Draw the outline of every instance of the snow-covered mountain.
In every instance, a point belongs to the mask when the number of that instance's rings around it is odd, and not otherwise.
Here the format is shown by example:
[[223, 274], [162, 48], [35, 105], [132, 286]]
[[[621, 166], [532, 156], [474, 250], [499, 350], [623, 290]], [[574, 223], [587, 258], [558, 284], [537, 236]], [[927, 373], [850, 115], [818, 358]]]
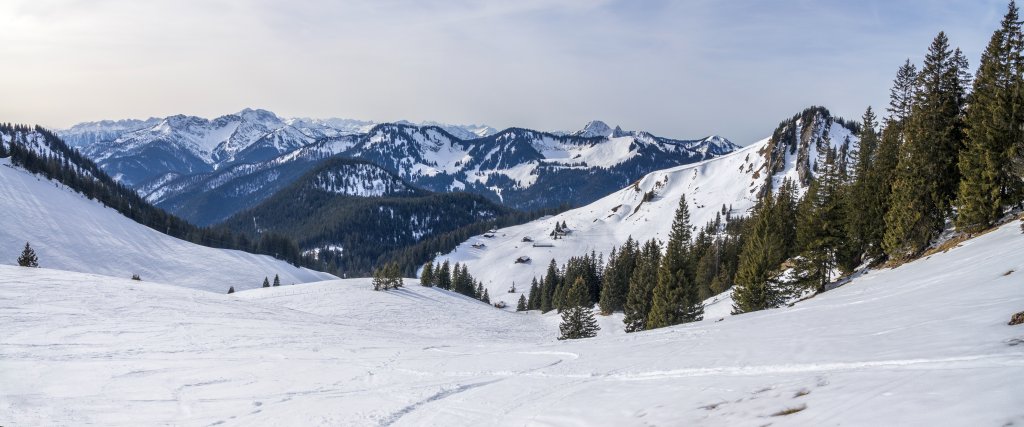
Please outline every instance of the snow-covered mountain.
[[[151, 202], [200, 225], [216, 223], [271, 196], [320, 161], [334, 155], [372, 161], [417, 186], [436, 192], [468, 191], [515, 208], [527, 210], [589, 203], [653, 170], [704, 160], [730, 152], [738, 147], [719, 135], [695, 140], [675, 140], [640, 131], [609, 130], [606, 135], [559, 135], [514, 127], [497, 133], [489, 126], [397, 123], [379, 124], [348, 120], [281, 119], [264, 110], [246, 110], [213, 120], [184, 116], [168, 118], [150, 128], [122, 134], [113, 142], [92, 144], [84, 150], [107, 171], [132, 187]], [[597, 129], [596, 121], [587, 127]]]
[[[375, 122], [346, 119], [281, 118], [267, 110], [247, 108], [239, 112], [210, 119], [193, 116], [180, 115], [144, 120], [110, 120], [81, 123], [57, 133], [71, 145], [81, 147], [85, 153], [113, 176], [130, 186], [144, 186], [181, 176], [212, 171], [227, 165], [241, 162], [254, 163], [268, 160], [321, 139], [365, 133], [374, 126]], [[494, 129], [484, 125], [472, 125], [466, 126], [431, 123], [468, 138], [476, 138], [494, 133]]]
[[[814, 107], [782, 122], [774, 135], [728, 154], [698, 163], [664, 169], [651, 173], [623, 188], [585, 206], [525, 224], [498, 230], [493, 238], [478, 236], [460, 244], [453, 252], [439, 257], [438, 261], [448, 260], [467, 264], [472, 275], [483, 282], [492, 295], [502, 295], [514, 282], [518, 288], [527, 288], [533, 277], [541, 277], [552, 258], [561, 265], [571, 257], [596, 252], [608, 255], [613, 247], [621, 245], [630, 236], [641, 242], [655, 237], [665, 241], [680, 197], [686, 195], [693, 226], [700, 227], [713, 220], [724, 209], [733, 215], [746, 216], [761, 192], [777, 188], [786, 177], [805, 186], [813, 173], [818, 151], [827, 144], [851, 154], [856, 150], [858, 139], [854, 132], [855, 126], [839, 121], [823, 108]], [[550, 235], [556, 224], [564, 222], [572, 232], [567, 236], [554, 241]], [[530, 263], [515, 263], [523, 255], [531, 259]], [[474, 243], [487, 243], [485, 248], [473, 248]]]
[[0, 264], [14, 264], [25, 243], [29, 241], [36, 252], [42, 267], [128, 278], [137, 273], [146, 280], [223, 293], [232, 285], [237, 290], [258, 287], [264, 277], [278, 274], [284, 284], [299, 283], [329, 279], [331, 275], [297, 267], [265, 255], [255, 255], [239, 251], [209, 248], [168, 236], [125, 217], [116, 211], [54, 182], [12, 166], [9, 159], [0, 159], [0, 211], [4, 212], [3, 225], [0, 229]]
[[0, 266], [0, 406], [9, 425], [425, 425], [448, 426], [511, 425], [576, 425], [599, 426], [666, 425], [755, 426], [768, 425], [940, 425], [945, 426], [1016, 425], [1022, 422], [1021, 379], [1024, 375], [1022, 326], [1007, 326], [1008, 319], [1024, 305], [1024, 241], [1016, 221], [945, 252], [897, 268], [872, 271], [839, 288], [787, 307], [630, 334], [606, 328], [593, 339], [558, 341], [557, 314], [507, 313], [466, 297], [407, 280], [403, 289], [375, 293], [366, 278], [252, 290], [224, 295], [108, 277], [52, 270]]

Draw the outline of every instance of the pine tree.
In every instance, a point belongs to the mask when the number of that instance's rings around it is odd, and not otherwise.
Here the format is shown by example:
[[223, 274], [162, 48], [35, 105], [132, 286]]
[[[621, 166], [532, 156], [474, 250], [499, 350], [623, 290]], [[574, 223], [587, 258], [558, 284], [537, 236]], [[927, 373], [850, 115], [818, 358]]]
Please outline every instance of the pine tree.
[[374, 269], [372, 276], [372, 286], [375, 291], [385, 291], [389, 289], [389, 284], [386, 277], [386, 274], [383, 268], [379, 267]]
[[433, 262], [431, 261], [424, 264], [423, 268], [421, 273], [420, 282], [422, 286], [431, 287], [434, 285], [434, 273]]
[[482, 294], [481, 301], [485, 303], [490, 304], [490, 300], [488, 290], [486, 289], [484, 289]]
[[232, 285], [227, 292], [227, 294], [233, 294], [235, 291]]
[[389, 287], [392, 289], [396, 289], [403, 286], [403, 282], [400, 269], [396, 262], [390, 262], [386, 267], [386, 275]]
[[281, 283], [278, 275], [276, 273], [275, 276], [272, 287], [273, 286], [276, 287], [281, 285]]
[[541, 291], [536, 277], [532, 279], [527, 306], [528, 310], [540, 310], [540, 295]]
[[588, 292], [585, 285], [583, 278], [578, 278], [570, 288], [567, 294], [566, 299], [572, 303], [561, 313], [562, 319], [560, 326], [560, 336], [558, 340], [587, 338], [595, 336], [600, 328], [597, 323], [592, 310], [589, 305], [583, 302], [589, 300]]
[[521, 295], [518, 301], [516, 311], [527, 311], [528, 309], [527, 304], [527, 300], [525, 296], [526, 295]]
[[21, 254], [17, 260], [19, 266], [24, 267], [30, 267], [34, 268], [39, 267], [38, 260], [35, 251], [31, 248], [29, 243], [27, 241]]
[[449, 263], [446, 259], [441, 265], [441, 267], [435, 280], [437, 287], [447, 290], [452, 290], [452, 277]]
[[992, 225], [1002, 216], [1004, 206], [1021, 202], [1021, 181], [1014, 176], [1011, 159], [1014, 144], [1023, 138], [1024, 113], [1018, 102], [1019, 92], [1023, 89], [1020, 69], [1022, 33], [1016, 5], [1011, 1], [999, 29], [993, 34], [981, 60], [974, 82], [971, 105], [966, 114], [967, 133], [966, 149], [960, 152], [959, 170], [964, 178], [960, 181], [957, 201], [958, 209], [956, 224], [958, 229], [969, 232], [979, 231]]
[[599, 300], [601, 313], [605, 315], [624, 310], [629, 289], [630, 279], [636, 266], [639, 251], [637, 242], [630, 236], [619, 250], [609, 258], [608, 265], [603, 276], [603, 283]]
[[477, 299], [482, 300], [484, 291], [484, 287], [483, 287], [482, 283], [477, 283], [474, 293], [474, 297]]
[[263, 282], [262, 285], [263, 288], [271, 287], [268, 277], [265, 277]]
[[556, 262], [553, 258], [549, 264], [544, 280], [543, 295], [541, 302], [541, 311], [545, 313], [557, 307], [556, 306], [555, 296], [559, 281], [557, 266]]
[[693, 274], [689, 256], [691, 235], [689, 211], [684, 195], [680, 199], [670, 231], [665, 255], [660, 264], [658, 274], [658, 282], [652, 292], [651, 310], [648, 314], [647, 328], [652, 329], [700, 320], [703, 316], [703, 306], [699, 290], [693, 280]]
[[855, 179], [850, 188], [846, 200], [845, 214], [846, 232], [850, 245], [857, 255], [864, 254], [873, 257], [880, 253], [881, 238], [884, 227], [884, 218], [879, 205], [881, 201], [876, 193], [879, 189], [872, 168], [872, 164], [875, 159], [880, 141], [876, 128], [876, 117], [870, 105], [863, 114], [858, 155], [854, 170]]
[[944, 227], [944, 221], [958, 187], [960, 176], [956, 160], [963, 143], [964, 127], [963, 123], [965, 70], [966, 62], [959, 50], [951, 51], [946, 35], [940, 32], [930, 47], [918, 79], [918, 87], [907, 123], [906, 138], [897, 166], [892, 192], [891, 205], [886, 215], [886, 231], [884, 242], [886, 252], [891, 258], [904, 260], [923, 250]]
[[744, 245], [741, 251], [733, 289], [733, 313], [736, 314], [760, 310], [777, 306], [782, 300], [783, 294], [778, 286], [778, 277], [780, 264], [784, 260], [782, 250], [784, 244], [771, 215], [774, 208], [774, 201], [772, 197], [763, 197], [755, 208], [745, 233]]
[[638, 257], [638, 261], [630, 279], [628, 293], [624, 310], [625, 332], [635, 332], [647, 329], [647, 319], [651, 308], [653, 288], [657, 285], [661, 254], [661, 248], [659, 242], [654, 238], [645, 243]]
[[819, 174], [810, 185], [798, 209], [799, 222], [797, 232], [797, 237], [800, 254], [794, 270], [800, 282], [821, 292], [831, 280], [833, 270], [838, 266], [844, 240], [845, 228], [843, 218], [842, 178], [837, 163], [837, 153], [830, 147], [823, 152], [823, 158], [819, 160]]

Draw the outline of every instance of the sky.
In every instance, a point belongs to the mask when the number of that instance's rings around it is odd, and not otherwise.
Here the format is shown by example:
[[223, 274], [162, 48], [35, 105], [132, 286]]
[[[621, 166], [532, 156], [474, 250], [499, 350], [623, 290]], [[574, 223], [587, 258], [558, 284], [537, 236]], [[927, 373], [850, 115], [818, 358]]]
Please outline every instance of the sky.
[[668, 137], [695, 138], [717, 133], [743, 146], [769, 135], [780, 121], [811, 105], [825, 105], [836, 115], [857, 119], [868, 105], [884, 109], [895, 70], [907, 58], [919, 64], [935, 34], [943, 30], [965, 52], [973, 68], [1006, 9], [1005, 0], [621, 0], [417, 0], [244, 0], [5, 0], [0, 3], [0, 122], [35, 123], [59, 129], [83, 121], [189, 114], [212, 118], [248, 107], [269, 109], [285, 117], [335, 117], [382, 121], [410, 120], [573, 131], [592, 119]]

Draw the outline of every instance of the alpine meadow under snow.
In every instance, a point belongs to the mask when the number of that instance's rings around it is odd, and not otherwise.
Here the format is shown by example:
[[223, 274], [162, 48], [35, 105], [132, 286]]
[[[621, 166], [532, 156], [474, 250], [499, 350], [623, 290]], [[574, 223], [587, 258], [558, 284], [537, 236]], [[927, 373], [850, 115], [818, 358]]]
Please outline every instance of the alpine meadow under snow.
[[[1024, 426], [1024, 22], [1012, 0], [983, 52], [961, 49], [941, 30], [920, 58], [899, 59], [887, 103], [869, 106], [853, 121], [816, 104], [784, 118], [765, 138], [741, 147], [705, 128], [697, 139], [671, 139], [594, 120], [577, 131], [345, 119], [285, 118], [267, 110], [247, 108], [211, 119], [187, 115], [88, 122], [60, 130], [0, 120], [0, 426], [815, 426]], [[649, 5], [644, 2], [591, 2], [553, 11], [544, 2], [479, 9], [468, 3], [436, 26], [433, 9], [455, 12], [448, 4], [412, 5], [414, 21], [375, 1], [360, 6], [359, 21], [337, 23], [328, 6], [279, 5], [265, 25], [302, 31], [246, 31], [247, 44], [273, 33], [288, 49], [249, 64], [242, 75], [228, 64], [252, 52], [228, 36], [214, 43], [221, 64], [211, 68], [188, 50], [162, 51], [206, 39], [196, 25], [186, 38], [162, 25], [129, 25], [163, 33], [155, 44], [90, 12], [83, 22], [61, 19], [90, 9], [38, 3], [0, 16], [0, 27], [33, 49], [14, 49], [10, 71], [49, 70], [96, 80], [111, 96], [89, 97], [91, 115], [113, 100], [143, 114], [142, 99], [162, 102], [161, 111], [235, 109], [221, 98], [243, 85], [248, 101], [280, 102], [298, 112], [328, 114], [308, 92], [371, 114], [451, 116], [462, 86], [484, 88], [464, 107], [523, 121], [631, 109], [648, 116], [652, 88], [661, 100], [642, 126], [690, 125], [689, 103], [714, 111], [716, 100], [679, 93], [679, 86], [656, 79], [666, 52], [728, 76], [730, 50], [756, 51], [758, 84], [733, 80], [716, 98], [732, 99], [727, 118], [755, 123], [749, 105], [775, 112], [805, 98], [770, 73], [798, 74], [803, 89], [843, 110], [877, 75], [873, 61], [904, 49], [883, 29], [897, 23], [903, 38], [937, 25], [933, 8], [958, 17], [978, 6], [931, 4], [920, 17], [890, 16], [891, 5], [879, 2], [867, 24], [859, 7], [801, 2], [799, 6], [849, 18], [814, 36], [832, 51], [779, 48], [773, 33], [795, 31], [783, 18], [755, 31], [766, 43], [736, 43], [735, 15], [792, 12], [784, 0], [766, 5]], [[28, 30], [48, 10], [47, 29], [108, 31], [160, 55], [146, 62], [127, 49], [103, 71], [33, 62], [61, 43]], [[79, 100], [41, 72], [34, 99], [15, 96], [1, 106], [48, 117]], [[472, 32], [477, 53], [498, 48], [504, 26], [530, 32], [514, 40], [550, 45], [506, 56], [465, 55], [449, 43]], [[693, 26], [675, 16], [682, 10], [700, 23], [701, 9], [713, 9], [731, 22], [714, 26], [713, 45], [678, 36]], [[159, 83], [124, 100], [104, 77], [127, 62], [132, 75]], [[345, 69], [331, 68], [334, 31], [376, 29], [372, 39], [345, 38]], [[266, 11], [270, 0], [215, 20], [225, 36]], [[551, 52], [559, 56], [527, 86], [508, 79]], [[388, 25], [414, 28], [417, 55], [374, 43], [408, 37]], [[191, 73], [160, 78], [181, 64], [205, 76], [200, 98], [183, 89]], [[210, 10], [178, 7], [159, 19], [187, 25]], [[554, 40], [537, 20], [558, 23], [558, 34], [586, 37], [585, 47]], [[75, 41], [76, 60], [99, 53], [92, 35]], [[313, 66], [349, 89], [342, 95], [307, 69]], [[625, 64], [639, 64], [651, 81], [631, 82]], [[142, 8], [116, 8], [120, 18], [162, 8], [160, 1]], [[191, 106], [156, 97], [169, 84]], [[594, 67], [586, 52], [627, 60]], [[410, 100], [421, 84], [446, 95]], [[576, 26], [596, 22], [612, 44]], [[616, 19], [615, 32], [602, 20], [586, 19], [596, 10]], [[364, 44], [402, 66], [362, 55]], [[444, 82], [459, 77], [452, 66], [483, 80]], [[529, 111], [515, 111], [519, 95], [533, 100]], [[388, 80], [384, 91], [356, 73]], [[361, 89], [375, 93], [375, 103], [360, 104]], [[429, 33], [440, 30], [455, 37], [441, 44]], [[596, 111], [567, 113], [564, 101]], [[594, 84], [590, 77], [610, 78], [615, 87]], [[561, 58], [587, 70], [560, 69]], [[607, 102], [588, 102], [596, 87]], [[277, 81], [260, 78], [269, 63]], [[676, 72], [685, 82], [703, 73]], [[426, 58], [449, 71], [424, 67]], [[743, 134], [742, 122], [724, 130]]]
[[0, 411], [11, 425], [120, 425], [155, 424], [196, 425], [766, 425], [1015, 425], [1024, 422], [1020, 379], [1024, 377], [1024, 331], [1005, 322], [1024, 302], [1019, 274], [1024, 274], [1024, 241], [1017, 221], [944, 253], [894, 269], [877, 270], [795, 306], [635, 334], [610, 333], [596, 339], [556, 342], [557, 327], [538, 313], [511, 313], [409, 280], [400, 289], [375, 293], [363, 278], [246, 291], [225, 295], [124, 279], [45, 269], [0, 266], [0, 322], [7, 326], [0, 347]]

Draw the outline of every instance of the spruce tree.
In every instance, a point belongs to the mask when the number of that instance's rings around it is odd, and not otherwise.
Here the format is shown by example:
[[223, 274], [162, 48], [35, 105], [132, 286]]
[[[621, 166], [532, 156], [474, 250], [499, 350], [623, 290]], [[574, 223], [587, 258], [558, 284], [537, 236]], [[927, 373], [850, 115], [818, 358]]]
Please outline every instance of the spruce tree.
[[541, 310], [545, 313], [557, 307], [556, 294], [557, 296], [557, 288], [559, 284], [558, 270], [556, 261], [553, 258], [550, 262], [545, 275], [544, 282], [544, 297], [541, 301], [542, 305]]
[[609, 258], [608, 265], [604, 272], [600, 298], [600, 308], [602, 314], [607, 315], [617, 311], [623, 311], [626, 303], [630, 279], [636, 266], [638, 254], [638, 246], [636, 241], [630, 236], [618, 251]]
[[811, 183], [798, 209], [799, 222], [797, 232], [797, 237], [800, 254], [794, 270], [796, 275], [801, 282], [821, 292], [831, 280], [833, 270], [839, 265], [839, 260], [845, 240], [845, 226], [843, 213], [842, 180], [841, 173], [837, 164], [837, 153], [830, 147], [823, 152], [824, 158], [819, 159], [819, 174]]
[[540, 309], [540, 290], [538, 282], [535, 276], [532, 280], [527, 303], [527, 308], [530, 310], [536, 310]]
[[756, 206], [745, 233], [744, 244], [739, 257], [739, 263], [733, 288], [733, 313], [736, 314], [760, 310], [777, 306], [782, 300], [783, 295], [778, 285], [779, 268], [784, 256], [782, 252], [784, 243], [771, 214], [774, 209], [774, 199], [766, 195]]
[[484, 289], [481, 297], [481, 301], [485, 303], [490, 304], [490, 300], [488, 290], [486, 289]]
[[265, 277], [263, 282], [262, 285], [263, 288], [271, 287], [268, 277]]
[[446, 259], [441, 265], [437, 276], [435, 280], [437, 287], [447, 290], [452, 290], [452, 277], [449, 263]]
[[281, 285], [281, 283], [278, 275], [276, 273], [275, 276], [272, 287], [273, 286], [276, 287]]
[[1019, 93], [1023, 89], [1020, 69], [1022, 33], [1016, 5], [1011, 1], [999, 29], [993, 34], [980, 62], [974, 82], [971, 105], [966, 114], [967, 134], [965, 150], [961, 151], [959, 159], [959, 169], [963, 177], [960, 183], [957, 202], [958, 210], [956, 225], [959, 230], [970, 232], [979, 231], [992, 225], [1002, 216], [1004, 206], [1021, 202], [1021, 181], [1013, 175], [1011, 158], [1014, 143], [1020, 141], [1024, 135], [1022, 129], [1024, 114], [1018, 101]]
[[434, 273], [433, 262], [431, 261], [424, 264], [421, 274], [420, 278], [420, 282], [422, 286], [431, 287], [434, 285]]
[[587, 338], [595, 336], [600, 328], [597, 324], [594, 314], [588, 303], [584, 303], [584, 301], [589, 301], [588, 291], [585, 283], [582, 278], [578, 278], [570, 288], [566, 295], [566, 300], [571, 302], [569, 306], [561, 312], [562, 320], [560, 327], [560, 336], [558, 340]]
[[27, 241], [21, 254], [17, 260], [19, 266], [24, 267], [30, 267], [34, 268], [39, 267], [38, 259], [34, 250], [33, 250]]
[[881, 212], [879, 205], [881, 201], [876, 193], [879, 189], [872, 168], [880, 142], [879, 136], [876, 129], [877, 119], [870, 105], [863, 114], [858, 155], [854, 169], [855, 180], [851, 185], [846, 199], [845, 214], [846, 232], [850, 245], [858, 255], [863, 254], [873, 257], [880, 253], [881, 233], [884, 229], [884, 216]]
[[624, 309], [625, 332], [635, 332], [647, 329], [647, 321], [650, 311], [653, 289], [657, 285], [661, 254], [661, 248], [659, 242], [654, 238], [645, 243], [638, 257], [638, 261], [630, 279], [628, 295]]
[[960, 176], [957, 164], [957, 157], [963, 143], [964, 135], [963, 113], [965, 96], [964, 77], [966, 62], [959, 50], [951, 50], [946, 34], [940, 32], [931, 45], [918, 79], [918, 88], [915, 94], [910, 116], [907, 120], [906, 139], [901, 152], [892, 189], [891, 205], [886, 215], [886, 231], [884, 242], [886, 252], [891, 258], [905, 260], [924, 249], [944, 227], [944, 222], [958, 187]]
[[528, 309], [527, 304], [527, 300], [525, 296], [526, 295], [521, 295], [518, 301], [516, 311], [527, 311]]
[[684, 196], [680, 199], [670, 231], [665, 255], [660, 264], [658, 274], [658, 282], [652, 292], [652, 303], [647, 322], [647, 328], [652, 329], [700, 320], [703, 316], [703, 306], [699, 290], [693, 280], [694, 275], [689, 256], [691, 235], [689, 210]]
[[235, 291], [232, 285], [227, 292], [227, 294], [233, 294]]

